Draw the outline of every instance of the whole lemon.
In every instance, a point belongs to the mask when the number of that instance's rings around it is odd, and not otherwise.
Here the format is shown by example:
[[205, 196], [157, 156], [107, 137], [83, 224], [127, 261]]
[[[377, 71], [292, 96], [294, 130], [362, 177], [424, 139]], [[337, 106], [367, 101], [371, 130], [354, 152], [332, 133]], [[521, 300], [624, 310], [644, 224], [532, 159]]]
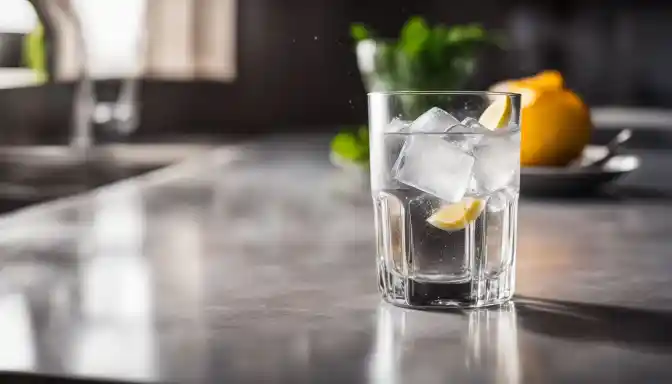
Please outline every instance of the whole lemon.
[[564, 166], [579, 156], [589, 142], [592, 129], [589, 109], [577, 95], [564, 87], [564, 82], [560, 73], [556, 71], [545, 71], [533, 77], [503, 82], [492, 87], [493, 90], [522, 93], [521, 138], [521, 164], [525, 166]]

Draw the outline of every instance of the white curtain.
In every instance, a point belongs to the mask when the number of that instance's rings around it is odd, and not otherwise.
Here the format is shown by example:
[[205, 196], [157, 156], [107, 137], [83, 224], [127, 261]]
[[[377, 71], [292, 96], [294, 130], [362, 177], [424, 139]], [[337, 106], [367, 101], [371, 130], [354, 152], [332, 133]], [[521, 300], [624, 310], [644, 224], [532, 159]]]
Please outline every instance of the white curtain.
[[[95, 78], [120, 77], [143, 77], [169, 79], [204, 79], [222, 81], [233, 81], [236, 76], [236, 42], [237, 0], [37, 0], [53, 23], [56, 31], [56, 55], [55, 72], [57, 80], [69, 80], [77, 77], [82, 57], [86, 57], [88, 72]], [[83, 40], [80, 40], [78, 30], [82, 30]]]

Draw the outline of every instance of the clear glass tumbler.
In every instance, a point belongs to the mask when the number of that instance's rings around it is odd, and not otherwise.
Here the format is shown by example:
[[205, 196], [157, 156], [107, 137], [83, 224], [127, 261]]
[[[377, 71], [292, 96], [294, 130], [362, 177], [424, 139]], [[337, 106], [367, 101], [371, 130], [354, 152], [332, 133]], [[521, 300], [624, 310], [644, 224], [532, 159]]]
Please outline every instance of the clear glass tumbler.
[[371, 154], [371, 181], [377, 239], [377, 261], [380, 290], [385, 300], [397, 305], [422, 308], [451, 307], [478, 307], [503, 303], [514, 293], [517, 214], [520, 162], [520, 95], [508, 93], [468, 92], [374, 92], [369, 94], [369, 107]]

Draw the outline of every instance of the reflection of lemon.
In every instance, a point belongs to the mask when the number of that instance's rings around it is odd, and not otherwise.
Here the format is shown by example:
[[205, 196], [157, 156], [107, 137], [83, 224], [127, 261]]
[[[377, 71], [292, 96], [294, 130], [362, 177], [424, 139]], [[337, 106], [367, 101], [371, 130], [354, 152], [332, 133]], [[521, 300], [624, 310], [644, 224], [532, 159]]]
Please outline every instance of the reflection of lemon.
[[563, 166], [579, 156], [589, 140], [592, 127], [589, 110], [577, 95], [564, 87], [563, 79], [559, 72], [553, 71], [545, 71], [533, 77], [499, 83], [494, 86], [492, 90], [522, 93], [522, 116], [521, 129], [522, 133], [521, 152], [521, 164], [529, 166]]
[[428, 223], [440, 229], [448, 231], [463, 229], [467, 224], [477, 219], [485, 205], [482, 200], [470, 198], [465, 198], [461, 201], [453, 204], [449, 204], [442, 207], [426, 220]]
[[493, 103], [488, 106], [479, 119], [479, 123], [491, 130], [502, 128], [508, 126], [511, 115], [512, 106], [509, 97], [498, 97]]

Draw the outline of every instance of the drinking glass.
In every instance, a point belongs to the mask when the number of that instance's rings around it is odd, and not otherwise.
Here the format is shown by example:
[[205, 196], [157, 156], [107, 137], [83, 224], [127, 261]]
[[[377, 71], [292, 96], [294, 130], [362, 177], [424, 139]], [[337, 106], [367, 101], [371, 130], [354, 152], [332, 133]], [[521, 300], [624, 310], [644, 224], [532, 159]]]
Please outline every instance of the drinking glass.
[[520, 162], [520, 95], [509, 93], [471, 92], [374, 92], [369, 94], [371, 182], [375, 216], [379, 288], [384, 299], [396, 305], [421, 308], [478, 307], [503, 303], [514, 293], [517, 214]]

